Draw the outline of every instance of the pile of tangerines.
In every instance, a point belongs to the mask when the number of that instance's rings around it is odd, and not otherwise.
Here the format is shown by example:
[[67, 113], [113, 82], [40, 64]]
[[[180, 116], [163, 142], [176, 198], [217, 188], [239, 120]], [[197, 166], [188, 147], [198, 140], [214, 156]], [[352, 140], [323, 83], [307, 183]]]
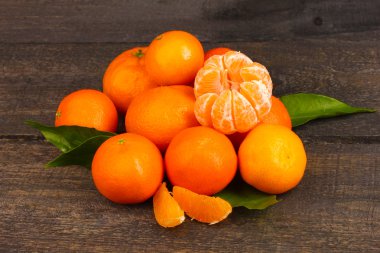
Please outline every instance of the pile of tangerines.
[[[272, 95], [272, 81], [267, 69], [240, 52], [225, 48], [212, 49], [205, 54], [202, 45], [196, 37], [184, 31], [170, 31], [159, 35], [146, 47], [138, 47], [127, 50], [115, 58], [108, 67], [103, 77], [103, 92], [85, 89], [71, 93], [62, 100], [56, 113], [55, 126], [72, 125], [95, 128], [101, 131], [117, 132], [119, 115], [125, 117], [126, 131], [105, 141], [96, 152], [92, 164], [92, 176], [96, 187], [102, 195], [116, 203], [131, 204], [144, 202], [153, 196], [154, 213], [157, 221], [162, 227], [175, 227], [185, 220], [184, 212], [193, 219], [210, 224], [216, 223], [226, 218], [232, 210], [231, 205], [223, 199], [212, 196], [226, 187], [239, 172], [244, 181], [259, 190], [267, 193], [278, 194], [288, 191], [297, 185], [303, 176], [306, 165], [306, 154], [301, 140], [291, 129], [291, 121], [288, 113], [281, 101]], [[171, 194], [164, 181], [165, 176], [173, 187]]]

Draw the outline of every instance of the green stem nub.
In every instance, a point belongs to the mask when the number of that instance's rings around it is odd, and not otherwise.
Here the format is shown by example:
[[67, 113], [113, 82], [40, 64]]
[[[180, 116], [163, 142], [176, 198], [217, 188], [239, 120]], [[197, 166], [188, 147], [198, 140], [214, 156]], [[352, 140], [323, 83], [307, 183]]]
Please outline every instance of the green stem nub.
[[133, 52], [132, 55], [137, 56], [135, 57], [141, 58], [145, 55], [144, 54], [142, 50], [143, 49], [138, 49], [138, 51], [137, 52]]

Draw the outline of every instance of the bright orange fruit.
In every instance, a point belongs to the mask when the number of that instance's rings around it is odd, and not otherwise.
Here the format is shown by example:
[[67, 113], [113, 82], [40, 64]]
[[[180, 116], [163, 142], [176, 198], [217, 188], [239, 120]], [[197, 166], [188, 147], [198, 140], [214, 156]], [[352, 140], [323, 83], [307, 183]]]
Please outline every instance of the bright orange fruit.
[[271, 98], [272, 104], [271, 108], [268, 114], [264, 116], [264, 117], [261, 122], [264, 123], [271, 124], [282, 125], [290, 129], [292, 128], [292, 125], [290, 116], [285, 106], [281, 101], [281, 100], [273, 96]]
[[201, 125], [212, 127], [221, 132], [227, 134], [231, 134], [235, 132], [246, 132], [253, 128], [265, 115], [269, 113], [271, 106], [272, 82], [269, 74], [266, 68], [262, 65], [252, 61], [249, 57], [239, 52], [231, 51], [221, 55], [215, 55], [211, 57], [205, 62], [204, 66], [197, 74], [194, 84], [194, 89], [196, 98], [195, 113], [197, 119]]
[[228, 48], [222, 47], [217, 47], [219, 48], [215, 48], [208, 50], [205, 54], [205, 61], [209, 58], [214, 55], [222, 55], [226, 53], [226, 52], [233, 51], [233, 50]]
[[153, 198], [153, 203], [155, 218], [158, 224], [164, 227], [174, 227], [179, 225], [185, 221], [185, 217], [184, 212], [180, 207], [176, 200], [172, 196], [169, 192], [166, 186], [166, 182], [163, 182], [159, 189], [155, 194]]
[[166, 172], [171, 184], [183, 187], [200, 194], [212, 195], [220, 191], [230, 183], [236, 173], [237, 167], [237, 157], [233, 145], [226, 136], [215, 130], [207, 127], [200, 126], [185, 129], [176, 135], [170, 143], [165, 155]]
[[111, 74], [112, 74], [112, 69], [118, 65], [119, 64], [123, 62], [129, 63], [131, 65], [135, 65], [144, 64], [144, 58], [147, 48], [148, 47], [134, 47], [123, 52], [114, 58], [109, 65], [106, 70], [104, 77], [110, 78], [107, 76]]
[[145, 62], [147, 71], [156, 83], [160, 85], [192, 85], [197, 72], [202, 67], [204, 60], [204, 53], [203, 48], [199, 40], [191, 34], [183, 31], [169, 31], [157, 36], [151, 43], [146, 54]]
[[131, 49], [124, 52], [117, 57], [111, 62], [106, 71], [103, 78], [103, 92], [111, 98], [119, 112], [124, 113], [126, 112], [130, 103], [134, 97], [146, 90], [157, 86], [148, 75], [145, 69], [144, 58], [147, 48], [145, 47], [137, 47], [132, 49]]
[[238, 154], [239, 160], [240, 173], [244, 181], [261, 191], [272, 194], [281, 194], [295, 187], [303, 177], [307, 162], [306, 153], [302, 142], [298, 136], [290, 129], [282, 125], [260, 124], [249, 133], [240, 146]]
[[127, 133], [128, 132], [140, 134], [146, 137], [156, 144], [162, 152], [164, 151], [173, 137], [182, 130], [190, 127], [199, 125], [194, 114], [194, 105], [195, 99], [192, 87], [186, 86], [164, 86], [148, 90], [144, 92], [135, 98], [130, 105], [126, 115], [125, 121]]
[[92, 163], [92, 176], [96, 187], [101, 194], [113, 202], [124, 204], [131, 204], [144, 202], [155, 194], [163, 179], [164, 170], [163, 167], [163, 160], [160, 152], [154, 144], [146, 138], [137, 134], [125, 133], [110, 138], [99, 147], [94, 156]]
[[177, 186], [173, 186], [173, 196], [174, 198], [189, 217], [198, 221], [211, 224], [209, 225], [215, 224], [225, 219], [232, 211], [232, 206], [226, 201], [218, 197], [212, 197], [195, 193], [187, 189]]
[[83, 89], [74, 92], [66, 96], [60, 103], [56, 112], [55, 123], [56, 127], [65, 125], [68, 126], [75, 125], [84, 127], [95, 128], [98, 130], [103, 131], [115, 132], [117, 128], [118, 120], [117, 110], [116, 109], [110, 98], [100, 91], [88, 89]]

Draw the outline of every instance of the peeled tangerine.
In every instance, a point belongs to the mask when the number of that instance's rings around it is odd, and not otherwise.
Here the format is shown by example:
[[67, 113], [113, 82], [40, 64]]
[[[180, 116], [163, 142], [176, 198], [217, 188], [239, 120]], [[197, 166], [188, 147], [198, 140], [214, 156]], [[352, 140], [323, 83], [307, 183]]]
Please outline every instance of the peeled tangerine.
[[195, 116], [201, 125], [212, 127], [217, 130], [225, 134], [231, 134], [237, 132], [246, 132], [250, 130], [263, 119], [264, 116], [269, 113], [271, 107], [272, 81], [268, 71], [265, 67], [259, 63], [253, 61], [248, 57], [242, 53], [235, 51], [231, 51], [221, 55], [214, 55], [207, 60], [196, 76], [194, 84], [194, 89], [196, 98], [195, 109]]

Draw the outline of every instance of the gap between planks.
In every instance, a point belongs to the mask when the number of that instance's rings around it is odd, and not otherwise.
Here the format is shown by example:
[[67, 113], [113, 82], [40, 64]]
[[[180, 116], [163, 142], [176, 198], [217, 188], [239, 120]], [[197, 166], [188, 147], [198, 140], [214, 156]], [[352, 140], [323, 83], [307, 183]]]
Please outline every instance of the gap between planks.
[[[380, 144], [380, 136], [301, 136], [302, 141], [306, 144], [362, 144]], [[19, 135], [0, 135], [0, 140], [10, 141], [14, 140], [21, 141], [40, 142], [44, 142], [48, 143], [42, 135], [33, 135], [21, 134]]]

